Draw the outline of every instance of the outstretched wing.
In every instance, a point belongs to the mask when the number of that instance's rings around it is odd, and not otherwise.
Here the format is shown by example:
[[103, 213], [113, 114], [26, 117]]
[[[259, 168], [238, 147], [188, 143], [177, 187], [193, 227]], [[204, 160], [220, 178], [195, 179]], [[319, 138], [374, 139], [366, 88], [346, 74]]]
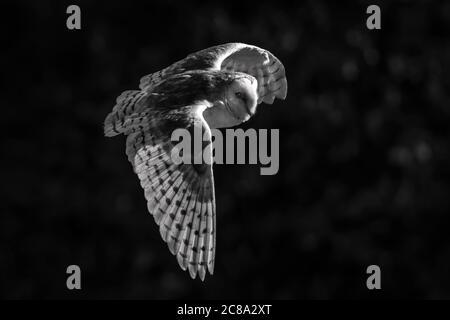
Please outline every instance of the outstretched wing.
[[[196, 105], [184, 108], [187, 112], [174, 111], [163, 116], [156, 114], [143, 113], [137, 118], [140, 123], [133, 128], [142, 128], [128, 135], [126, 145], [126, 151], [128, 158], [140, 180], [147, 202], [148, 209], [158, 226], [162, 238], [167, 244], [172, 254], [176, 255], [179, 264], [183, 270], [188, 270], [193, 279], [198, 274], [203, 281], [208, 270], [213, 275], [215, 251], [215, 206], [214, 185], [212, 167], [211, 138], [210, 130], [200, 113], [195, 111], [202, 108]], [[178, 164], [172, 154], [175, 145], [171, 140], [172, 131], [178, 128], [185, 128], [191, 133], [195, 130], [205, 133], [203, 138], [205, 142], [200, 151], [201, 155], [192, 147], [192, 153], [188, 155], [189, 161]], [[195, 163], [194, 159], [202, 159], [205, 148], [209, 162]]]
[[255, 46], [239, 43], [229, 43], [208, 48], [192, 54], [183, 59], [160, 71], [141, 78], [140, 85], [140, 89], [150, 89], [165, 78], [171, 75], [180, 73], [191, 70], [223, 70], [241, 72], [249, 74], [256, 78], [258, 82], [258, 103], [264, 102], [272, 104], [275, 98], [285, 99], [287, 92], [287, 81], [283, 64], [273, 54], [268, 51]]

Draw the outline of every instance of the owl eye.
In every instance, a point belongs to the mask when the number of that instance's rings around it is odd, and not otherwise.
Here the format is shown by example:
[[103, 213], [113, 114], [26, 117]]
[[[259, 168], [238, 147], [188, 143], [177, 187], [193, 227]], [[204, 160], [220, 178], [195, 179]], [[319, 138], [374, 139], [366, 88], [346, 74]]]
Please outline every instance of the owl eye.
[[240, 99], [243, 99], [244, 96], [243, 93], [238, 91], [239, 92], [235, 92], [235, 96]]

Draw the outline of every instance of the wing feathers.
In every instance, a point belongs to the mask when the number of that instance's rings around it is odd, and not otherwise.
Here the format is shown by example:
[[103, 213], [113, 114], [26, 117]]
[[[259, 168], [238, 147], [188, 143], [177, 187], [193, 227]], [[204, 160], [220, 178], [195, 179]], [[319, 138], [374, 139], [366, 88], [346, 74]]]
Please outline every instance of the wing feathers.
[[[188, 212], [190, 212], [195, 204], [197, 197], [198, 189], [198, 185], [194, 184], [190, 189], [188, 189], [176, 215], [172, 222], [170, 230], [168, 236], [168, 247], [172, 254], [176, 255], [181, 251], [182, 239], [187, 223], [190, 222]], [[181, 264], [179, 265], [183, 268], [183, 271], [187, 269]]]
[[192, 226], [189, 231], [189, 236], [188, 243], [189, 243], [187, 252], [188, 260], [188, 266], [191, 277], [195, 278], [197, 271], [197, 267], [198, 267], [197, 263], [198, 247], [199, 229], [199, 225], [201, 216], [201, 212], [203, 203], [204, 191], [204, 186], [202, 189], [194, 211], [193, 214], [193, 222]]
[[177, 237], [180, 241], [177, 255], [177, 259], [181, 268], [185, 271], [187, 269], [188, 249], [190, 234], [192, 227], [193, 219], [196, 207], [197, 207], [199, 198], [198, 194], [199, 189], [193, 196], [195, 196], [195, 201], [191, 201], [187, 209], [187, 215], [183, 223], [182, 229], [181, 238]]
[[258, 47], [241, 43], [229, 43], [221, 45], [215, 46], [190, 54], [185, 58], [160, 71], [143, 77], [140, 82], [140, 88], [143, 90], [149, 90], [162, 81], [173, 75], [194, 70], [222, 70], [248, 73], [256, 78], [258, 82], [258, 103], [264, 102], [271, 104], [275, 98], [285, 99], [287, 94], [287, 83], [284, 65], [270, 52]]
[[205, 235], [203, 231], [206, 230], [207, 210], [207, 203], [203, 203], [202, 208], [202, 213], [200, 222], [199, 237], [197, 244], [198, 252], [197, 260], [198, 270], [199, 275], [203, 282], [206, 272], [205, 273], [206, 268], [205, 249]]
[[181, 179], [182, 181], [180, 186], [175, 188], [174, 189], [176, 193], [173, 198], [170, 205], [167, 209], [168, 214], [163, 217], [160, 224], [160, 233], [163, 240], [169, 244], [170, 239], [169, 238], [170, 232], [174, 226], [173, 223], [176, 219], [176, 218], [180, 213], [183, 204], [187, 202], [185, 200], [190, 191], [188, 189], [188, 179], [184, 180]]
[[207, 244], [206, 249], [207, 258], [206, 259], [207, 263], [207, 267], [211, 275], [212, 274], [213, 274], [214, 267], [214, 263], [215, 241], [215, 219], [213, 218], [214, 210], [214, 204], [211, 200], [208, 204], [207, 222], [207, 226], [206, 243]]
[[167, 68], [151, 74], [145, 76], [140, 79], [140, 83], [139, 88], [142, 90], [153, 86], [160, 82], [164, 76]]
[[[175, 164], [171, 158], [172, 145], [169, 132], [157, 124], [165, 122], [158, 121], [158, 115], [146, 113], [141, 122], [149, 123], [148, 130], [133, 132], [128, 131], [127, 144], [127, 154], [140, 181], [147, 203], [148, 211], [152, 214], [157, 225], [162, 239], [166, 242], [171, 253], [175, 255], [181, 268], [188, 271], [192, 278], [198, 277], [203, 281], [207, 271], [213, 273], [213, 266], [211, 262], [214, 258], [215, 251], [213, 238], [211, 230], [215, 224], [213, 179], [211, 165]], [[190, 115], [191, 126], [202, 126], [202, 130], [206, 129], [204, 119], [193, 119], [197, 116]], [[125, 121], [130, 128], [133, 116]]]
[[147, 93], [143, 91], [133, 90], [125, 91], [116, 99], [116, 104], [113, 109], [111, 113], [106, 117], [104, 124], [104, 134], [109, 137], [117, 135], [126, 131], [127, 127], [125, 123], [126, 116], [132, 114], [144, 104]]

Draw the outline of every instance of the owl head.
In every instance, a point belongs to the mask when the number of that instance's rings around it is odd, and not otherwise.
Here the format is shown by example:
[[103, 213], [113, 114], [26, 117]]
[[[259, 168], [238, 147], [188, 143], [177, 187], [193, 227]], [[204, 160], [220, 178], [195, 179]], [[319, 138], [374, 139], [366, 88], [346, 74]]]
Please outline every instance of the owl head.
[[233, 117], [240, 122], [246, 121], [255, 114], [258, 100], [257, 87], [257, 80], [253, 77], [247, 74], [237, 72], [235, 77], [225, 89], [223, 101], [224, 106], [230, 114]]
[[208, 124], [212, 128], [217, 128], [232, 127], [240, 124], [246, 121], [255, 114], [258, 100], [257, 85], [257, 81], [254, 77], [244, 73], [236, 72], [232, 73], [222, 72], [216, 75], [216, 79], [220, 79], [221, 83], [213, 87], [219, 90], [212, 97], [212, 106], [204, 111], [203, 115]]

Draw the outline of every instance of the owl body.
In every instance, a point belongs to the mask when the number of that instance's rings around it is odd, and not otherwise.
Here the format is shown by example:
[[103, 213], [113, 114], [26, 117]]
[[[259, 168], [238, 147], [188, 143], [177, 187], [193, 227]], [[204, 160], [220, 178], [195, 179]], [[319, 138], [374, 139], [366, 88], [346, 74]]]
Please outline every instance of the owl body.
[[[140, 90], [131, 90], [123, 92], [116, 100], [116, 104], [105, 120], [104, 130], [106, 136], [126, 135], [126, 153], [142, 186], [148, 209], [159, 228], [161, 236], [183, 270], [188, 270], [193, 279], [198, 275], [203, 281], [207, 272], [212, 274], [214, 269], [216, 229], [214, 182], [211, 161], [198, 164], [184, 163], [176, 164], [171, 157], [174, 146], [170, 138], [174, 130], [182, 128], [194, 132], [197, 128], [206, 134], [200, 138], [205, 139], [204, 148], [211, 144], [211, 128], [232, 127], [250, 119], [261, 102], [272, 103], [276, 97], [285, 99], [287, 91], [287, 84], [284, 68], [280, 61], [269, 52], [258, 47], [237, 43], [231, 43], [206, 49], [190, 55], [185, 58], [162, 70], [141, 78]], [[195, 150], [190, 158], [198, 157]]]

